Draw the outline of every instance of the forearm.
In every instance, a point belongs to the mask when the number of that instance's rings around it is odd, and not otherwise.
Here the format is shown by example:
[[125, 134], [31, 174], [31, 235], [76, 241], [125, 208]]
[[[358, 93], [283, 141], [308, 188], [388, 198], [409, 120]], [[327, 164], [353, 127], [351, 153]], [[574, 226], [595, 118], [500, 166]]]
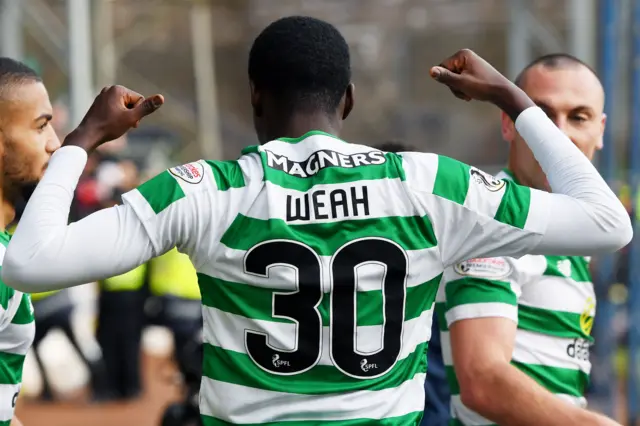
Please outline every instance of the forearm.
[[502, 426], [537, 426], [541, 425], [554, 426], [613, 426], [618, 424], [609, 419], [565, 402], [549, 392], [532, 379], [512, 365], [508, 364], [498, 369], [492, 374], [483, 374], [484, 378], [478, 378], [477, 385], [467, 393], [465, 389], [461, 389], [462, 402], [469, 408], [486, 418]]
[[630, 241], [633, 233], [628, 213], [616, 196], [591, 163], [555, 124], [549, 120], [544, 112], [537, 107], [528, 109], [519, 115], [515, 125], [519, 132], [527, 142], [546, 175], [554, 194], [533, 193], [531, 202], [540, 201], [532, 198], [544, 197], [549, 200], [552, 219], [539, 245], [531, 250], [532, 254], [586, 255], [596, 252], [608, 252], [620, 249]]
[[77, 182], [86, 161], [86, 154], [78, 148], [63, 148], [52, 157], [48, 170], [29, 200], [3, 261], [2, 276], [5, 283], [21, 291], [30, 292], [39, 292], [69, 287], [124, 273], [154, 256], [150, 239], [130, 206], [120, 206], [100, 211], [74, 224], [67, 225], [70, 205]]

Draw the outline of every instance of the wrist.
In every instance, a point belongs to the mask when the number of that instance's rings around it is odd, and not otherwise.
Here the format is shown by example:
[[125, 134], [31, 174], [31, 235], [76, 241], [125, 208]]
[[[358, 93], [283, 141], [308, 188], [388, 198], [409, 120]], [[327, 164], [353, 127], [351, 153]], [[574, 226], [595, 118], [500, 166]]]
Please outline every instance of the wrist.
[[81, 125], [68, 134], [65, 138], [62, 146], [77, 146], [85, 150], [89, 155], [99, 144], [99, 138], [96, 133], [86, 128]]
[[506, 113], [511, 118], [514, 123], [520, 114], [527, 109], [536, 105], [524, 91], [511, 82], [509, 82], [496, 89], [496, 99], [493, 103]]

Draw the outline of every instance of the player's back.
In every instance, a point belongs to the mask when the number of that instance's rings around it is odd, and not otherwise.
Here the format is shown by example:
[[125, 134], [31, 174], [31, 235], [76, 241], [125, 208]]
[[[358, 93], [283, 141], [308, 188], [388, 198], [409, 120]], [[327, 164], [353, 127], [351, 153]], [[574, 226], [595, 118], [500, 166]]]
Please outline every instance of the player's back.
[[[201, 411], [219, 419], [241, 424], [286, 421], [331, 421], [392, 419], [390, 424], [417, 424], [424, 406], [423, 387], [433, 302], [442, 270], [430, 221], [418, 215], [403, 184], [404, 176], [401, 157], [364, 146], [349, 144], [325, 134], [313, 132], [300, 139], [286, 139], [247, 149], [238, 163], [226, 163], [239, 169], [235, 174], [220, 166], [217, 172], [228, 177], [228, 186], [244, 187], [231, 202], [234, 213], [205, 267], [199, 267], [205, 322], [205, 358]], [[244, 179], [244, 185], [233, 181], [232, 176]]]
[[455, 160], [433, 154], [411, 153], [393, 154], [345, 142], [322, 132], [311, 132], [298, 139], [285, 139], [246, 149], [238, 161], [200, 161], [168, 170], [123, 197], [142, 221], [158, 253], [169, 249], [170, 241], [179, 241], [178, 249], [189, 255], [198, 273], [203, 305], [204, 333], [204, 358], [200, 405], [205, 424], [257, 424], [287, 422], [370, 424], [418, 424], [424, 407], [423, 383], [426, 371], [426, 351], [430, 335], [433, 303], [445, 265], [507, 246], [514, 255], [536, 244], [546, 225], [547, 207], [529, 189], [498, 180]]

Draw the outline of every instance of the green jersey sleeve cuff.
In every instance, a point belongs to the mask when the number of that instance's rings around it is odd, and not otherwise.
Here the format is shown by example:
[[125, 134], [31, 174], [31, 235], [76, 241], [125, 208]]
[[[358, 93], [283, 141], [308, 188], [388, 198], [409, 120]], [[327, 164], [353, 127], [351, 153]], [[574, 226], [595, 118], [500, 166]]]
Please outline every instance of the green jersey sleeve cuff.
[[[445, 304], [445, 316], [448, 326], [458, 320], [464, 319], [494, 317], [504, 317], [517, 322], [517, 308], [518, 296], [512, 287], [510, 281], [494, 280], [469, 276], [449, 281], [445, 281], [444, 286]], [[473, 272], [470, 268], [467, 273]]]
[[517, 303], [517, 294], [512, 290], [510, 281], [503, 281], [483, 279], [479, 278], [468, 277], [461, 279], [450, 281], [445, 283], [445, 291], [446, 303], [449, 308], [461, 305], [476, 303], [501, 303], [515, 306]]

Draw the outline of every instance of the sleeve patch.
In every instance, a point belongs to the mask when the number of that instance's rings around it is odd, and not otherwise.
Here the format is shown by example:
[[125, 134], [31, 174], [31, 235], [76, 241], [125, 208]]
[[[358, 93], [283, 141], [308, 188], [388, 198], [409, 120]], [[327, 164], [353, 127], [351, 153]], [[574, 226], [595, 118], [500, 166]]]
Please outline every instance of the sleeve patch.
[[502, 189], [506, 184], [505, 180], [498, 179], [472, 166], [469, 170], [470, 175], [472, 180], [479, 184], [484, 185], [488, 190], [492, 192], [496, 192]]
[[181, 179], [186, 182], [192, 184], [196, 184], [200, 183], [203, 179], [204, 175], [204, 169], [203, 165], [197, 162], [190, 163], [175, 167], [169, 169], [169, 172], [174, 176]]
[[512, 268], [509, 262], [504, 257], [498, 257], [494, 258], [478, 258], [472, 259], [458, 263], [454, 267], [455, 272], [461, 275], [483, 278], [494, 279], [502, 278], [510, 274]]

